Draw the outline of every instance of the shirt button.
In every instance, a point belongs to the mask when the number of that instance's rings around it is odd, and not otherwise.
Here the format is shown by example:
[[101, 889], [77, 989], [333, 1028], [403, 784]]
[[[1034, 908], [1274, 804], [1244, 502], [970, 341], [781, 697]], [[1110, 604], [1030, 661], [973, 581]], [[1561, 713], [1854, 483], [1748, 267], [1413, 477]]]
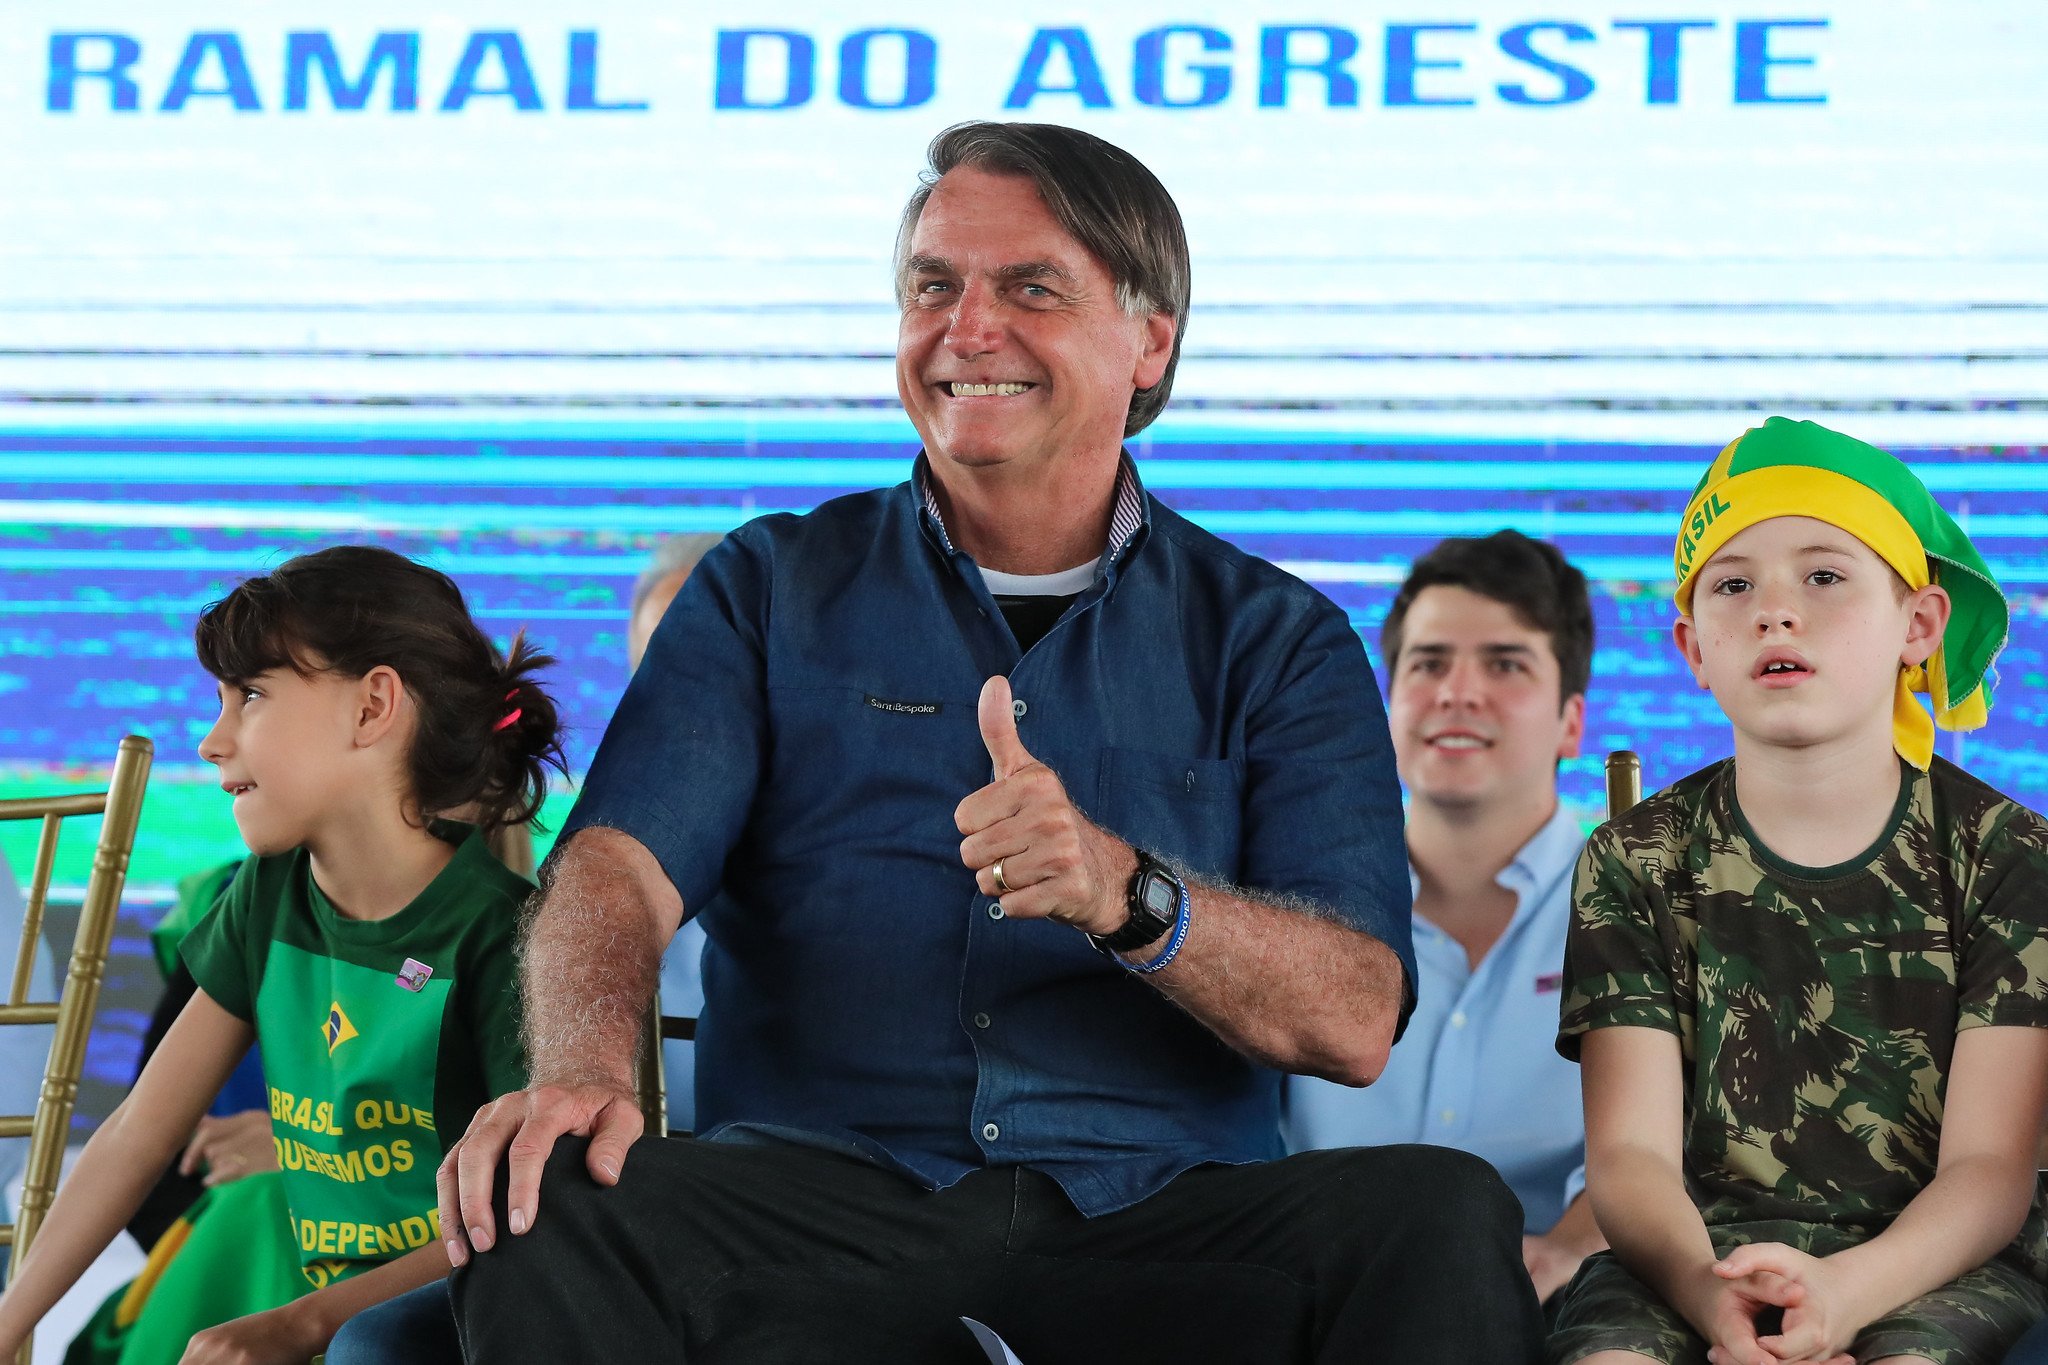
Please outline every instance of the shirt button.
[[1023, 719], [1028, 712], [1028, 706], [1025, 700], [1017, 698], [1013, 700], [1012, 706], [1014, 719]]
[[977, 1012], [973, 1017], [973, 1025], [979, 1029], [988, 1029], [992, 1023], [991, 1016], [984, 1012]]
[[1446, 1108], [1440, 1112], [1440, 1119], [1443, 1124], [1448, 1125], [1455, 1121], [1456, 1115], [1454, 1110]]
[[997, 1140], [1000, 1136], [1000, 1130], [997, 1124], [991, 1122], [984, 1125], [981, 1131], [984, 1139], [992, 1142]]
[[991, 901], [987, 909], [988, 917], [993, 920], [999, 920], [1004, 918], [1004, 913], [999, 901]]
[[1449, 1018], [1449, 1023], [1454, 1028], [1461, 1029], [1466, 1026], [1467, 1018], [1463, 1011], [1456, 1011]]

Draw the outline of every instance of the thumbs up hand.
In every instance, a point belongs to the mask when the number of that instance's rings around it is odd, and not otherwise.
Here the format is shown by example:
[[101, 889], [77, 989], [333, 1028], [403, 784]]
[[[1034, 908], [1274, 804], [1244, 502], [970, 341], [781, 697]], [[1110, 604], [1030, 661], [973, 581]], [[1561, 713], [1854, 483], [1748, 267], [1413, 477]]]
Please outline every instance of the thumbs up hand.
[[978, 702], [978, 722], [982, 738], [992, 760], [995, 778], [999, 781], [1019, 773], [1036, 762], [1024, 748], [1017, 730], [1015, 710], [1010, 687], [1005, 677], [998, 675], [986, 680]]
[[978, 723], [993, 766], [993, 781], [967, 797], [956, 809], [956, 825], [964, 837], [960, 854], [983, 894], [998, 898], [1005, 915], [1014, 918], [1050, 918], [1096, 934], [1114, 933], [1128, 918], [1125, 892], [1137, 859], [1130, 847], [1087, 820], [1071, 801], [1055, 772], [1031, 756], [1019, 737], [1008, 679], [989, 677], [979, 698]]

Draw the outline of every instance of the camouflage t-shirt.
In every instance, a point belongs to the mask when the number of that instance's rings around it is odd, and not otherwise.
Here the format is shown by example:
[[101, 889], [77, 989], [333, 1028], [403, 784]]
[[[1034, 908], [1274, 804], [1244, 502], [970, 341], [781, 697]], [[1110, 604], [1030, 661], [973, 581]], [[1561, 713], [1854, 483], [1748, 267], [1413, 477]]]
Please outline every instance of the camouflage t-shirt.
[[[1773, 855], [1750, 830], [1735, 801], [1733, 761], [1724, 761], [1678, 782], [1592, 834], [1576, 872], [1558, 1050], [1574, 1059], [1587, 1029], [1632, 1024], [1676, 1033], [1685, 1067], [1685, 1162], [1689, 1191], [1709, 1228], [1776, 1219], [1874, 1236], [1934, 1177], [1948, 1071], [1958, 1030], [1987, 1025], [2048, 1027], [2048, 822], [1937, 757], [1930, 772], [1907, 769], [1886, 833], [1859, 857], [1829, 868], [1800, 868]], [[2009, 1253], [2035, 1273], [2048, 1273], [2048, 1209], [2038, 1188], [2033, 1209]]]

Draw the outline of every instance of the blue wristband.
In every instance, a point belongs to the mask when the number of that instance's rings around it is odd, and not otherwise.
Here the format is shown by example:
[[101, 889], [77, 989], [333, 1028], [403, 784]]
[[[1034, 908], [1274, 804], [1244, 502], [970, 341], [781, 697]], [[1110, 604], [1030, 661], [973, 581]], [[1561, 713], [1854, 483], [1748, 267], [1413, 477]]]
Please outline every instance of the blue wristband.
[[1191, 898], [1183, 884], [1174, 927], [1164, 950], [1149, 962], [1138, 964], [1118, 959], [1128, 970], [1141, 974], [1151, 974], [1160, 971], [1174, 960], [1184, 943], [1191, 917]]

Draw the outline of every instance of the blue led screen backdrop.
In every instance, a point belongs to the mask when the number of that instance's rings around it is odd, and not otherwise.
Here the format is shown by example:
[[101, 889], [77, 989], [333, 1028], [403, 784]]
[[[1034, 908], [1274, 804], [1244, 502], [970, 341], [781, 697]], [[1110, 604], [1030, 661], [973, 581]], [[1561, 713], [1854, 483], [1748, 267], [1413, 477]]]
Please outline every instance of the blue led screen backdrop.
[[95, 770], [130, 729], [160, 745], [131, 899], [160, 907], [177, 877], [237, 853], [226, 801], [193, 751], [215, 707], [189, 643], [199, 606], [289, 554], [346, 539], [382, 543], [451, 571], [501, 639], [522, 627], [554, 651], [580, 770], [622, 686], [625, 596], [653, 541], [903, 478], [915, 443], [895, 404], [889, 249], [930, 134], [960, 118], [1032, 118], [1087, 126], [1145, 158], [1183, 204], [1195, 254], [1195, 300], [1173, 408], [1133, 447], [1152, 489], [1217, 533], [1288, 566], [1343, 604], [1369, 643], [1408, 560], [1441, 537], [1511, 526], [1556, 540], [1595, 580], [1600, 637], [1586, 758], [1567, 767], [1568, 798], [1593, 815], [1599, 752], [1627, 743], [1666, 781], [1726, 752], [1726, 732], [1669, 647], [1668, 543], [1687, 490], [1714, 450], [1770, 412], [1814, 417], [1902, 451], [1977, 537], [2014, 596], [2014, 625], [1991, 727], [1942, 748], [2035, 807], [2048, 805], [2042, 722], [2048, 625], [2048, 255], [2048, 11], [2030, 3], [1562, 4], [1453, 0], [1317, 11], [1276, 3], [1138, 3], [1099, 19], [1035, 2], [976, 16], [881, 4], [445, 3], [437, 6], [73, 0], [0, 15], [0, 598], [0, 793], [50, 790]]

